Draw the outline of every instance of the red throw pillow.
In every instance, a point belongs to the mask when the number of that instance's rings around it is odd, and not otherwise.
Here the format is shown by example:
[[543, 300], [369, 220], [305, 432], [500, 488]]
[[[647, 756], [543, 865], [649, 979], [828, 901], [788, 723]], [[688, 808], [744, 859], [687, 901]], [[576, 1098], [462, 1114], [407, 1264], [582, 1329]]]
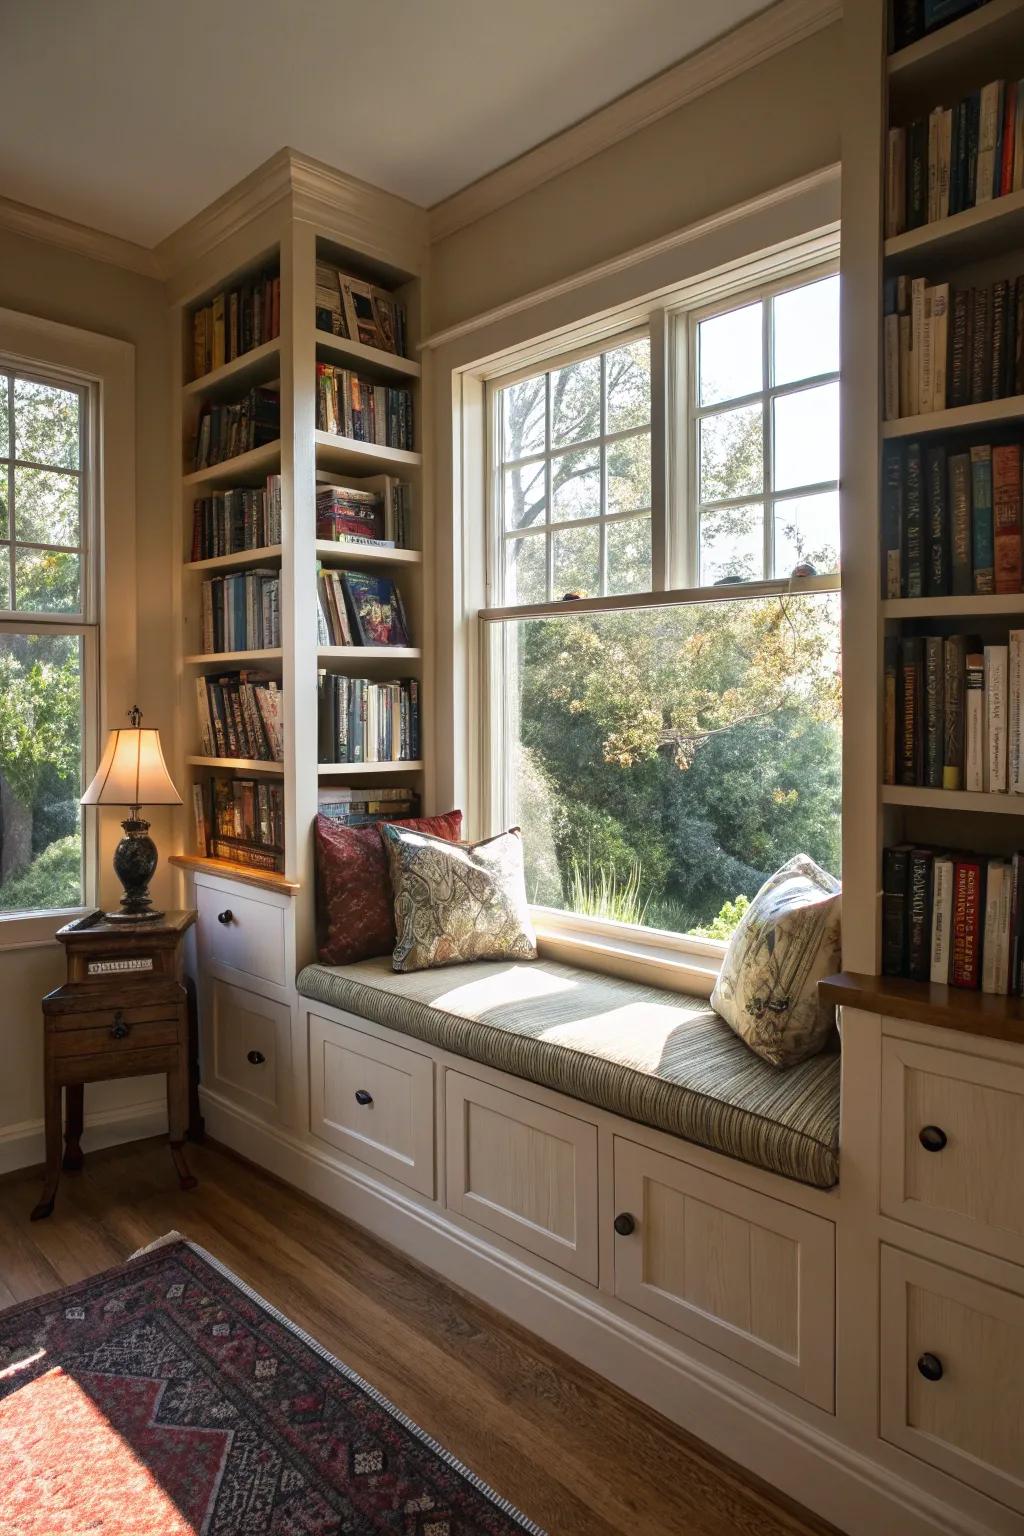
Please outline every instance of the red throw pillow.
[[[396, 942], [392, 891], [386, 856], [376, 823], [365, 827], [348, 827], [324, 815], [317, 815], [315, 826], [318, 958], [326, 964], [343, 965], [392, 952]], [[438, 816], [395, 820], [395, 825], [421, 831], [449, 841], [459, 841], [463, 812], [455, 810]]]

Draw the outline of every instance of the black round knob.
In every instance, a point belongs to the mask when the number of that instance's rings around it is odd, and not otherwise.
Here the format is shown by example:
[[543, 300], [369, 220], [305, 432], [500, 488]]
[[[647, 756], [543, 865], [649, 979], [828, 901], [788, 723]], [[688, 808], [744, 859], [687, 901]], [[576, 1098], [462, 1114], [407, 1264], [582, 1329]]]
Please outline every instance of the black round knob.
[[941, 1360], [932, 1353], [925, 1352], [918, 1359], [917, 1366], [920, 1373], [926, 1380], [933, 1382], [941, 1380], [943, 1373], [943, 1366]]
[[926, 1125], [919, 1131], [919, 1140], [923, 1148], [929, 1152], [939, 1152], [944, 1149], [947, 1144], [947, 1137], [944, 1131], [936, 1125]]
[[372, 1105], [373, 1101], [372, 1095], [366, 1089], [360, 1089], [355, 1091], [355, 1098], [357, 1103], [363, 1106]]
[[115, 1012], [114, 1021], [109, 1032], [111, 1037], [118, 1040], [126, 1038], [129, 1034], [130, 1026], [124, 1022], [123, 1016], [120, 1010]]
[[613, 1223], [616, 1233], [622, 1236], [629, 1236], [634, 1232], [636, 1223], [634, 1217], [628, 1213], [620, 1213], [615, 1218]]
[[233, 920], [233, 912], [229, 909], [227, 909], [218, 914], [217, 919], [219, 923], [226, 926], [230, 924]]
[[266, 1060], [265, 1055], [258, 1050], [253, 1049], [247, 1053], [247, 1059], [249, 1063], [256, 1066], [264, 1064]]

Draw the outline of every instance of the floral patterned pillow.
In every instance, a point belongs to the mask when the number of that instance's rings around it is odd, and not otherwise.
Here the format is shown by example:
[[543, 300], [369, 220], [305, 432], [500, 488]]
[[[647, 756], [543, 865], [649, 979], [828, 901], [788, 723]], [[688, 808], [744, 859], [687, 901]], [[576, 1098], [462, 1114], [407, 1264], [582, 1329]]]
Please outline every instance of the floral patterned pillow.
[[538, 954], [526, 896], [521, 835], [518, 828], [476, 844], [455, 844], [397, 824], [384, 824], [379, 831], [387, 853], [395, 900], [396, 945], [393, 958], [394, 971], [406, 972], [484, 959], [534, 959]]
[[[318, 959], [327, 964], [344, 965], [391, 952], [395, 944], [393, 895], [378, 823], [364, 827], [349, 827], [320, 814], [315, 824]], [[442, 839], [457, 840], [461, 832], [462, 812], [457, 810], [442, 815], [401, 821], [397, 825], [422, 829]]]
[[710, 1004], [755, 1053], [775, 1066], [788, 1067], [820, 1052], [835, 1039], [835, 1009], [818, 1001], [817, 983], [840, 969], [840, 926], [841, 884], [806, 855], [797, 855], [763, 884], [733, 934]]

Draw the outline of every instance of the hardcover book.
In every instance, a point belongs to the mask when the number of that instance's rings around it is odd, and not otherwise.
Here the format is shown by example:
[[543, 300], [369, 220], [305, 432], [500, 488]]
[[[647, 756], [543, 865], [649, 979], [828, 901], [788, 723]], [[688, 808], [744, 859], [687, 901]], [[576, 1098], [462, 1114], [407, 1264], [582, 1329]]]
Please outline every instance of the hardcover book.
[[387, 646], [408, 647], [410, 642], [401, 596], [393, 579], [361, 572], [347, 571], [342, 574], [342, 583], [355, 642], [368, 646]]

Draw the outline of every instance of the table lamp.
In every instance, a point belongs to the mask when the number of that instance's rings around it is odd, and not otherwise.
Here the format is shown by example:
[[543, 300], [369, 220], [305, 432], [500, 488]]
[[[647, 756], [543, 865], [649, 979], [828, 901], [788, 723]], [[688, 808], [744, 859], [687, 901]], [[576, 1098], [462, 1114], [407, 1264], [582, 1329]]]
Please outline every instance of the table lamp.
[[141, 728], [142, 712], [136, 705], [129, 713], [130, 727], [111, 730], [99, 768], [80, 801], [84, 805], [118, 805], [131, 807], [131, 814], [122, 823], [125, 835], [114, 850], [113, 866], [124, 891], [119, 911], [106, 913], [108, 921], [138, 922], [158, 919], [165, 914], [153, 909], [148, 887], [158, 864], [157, 846], [149, 836], [149, 823], [140, 817], [141, 805], [182, 805], [182, 800], [168, 774], [157, 729]]

